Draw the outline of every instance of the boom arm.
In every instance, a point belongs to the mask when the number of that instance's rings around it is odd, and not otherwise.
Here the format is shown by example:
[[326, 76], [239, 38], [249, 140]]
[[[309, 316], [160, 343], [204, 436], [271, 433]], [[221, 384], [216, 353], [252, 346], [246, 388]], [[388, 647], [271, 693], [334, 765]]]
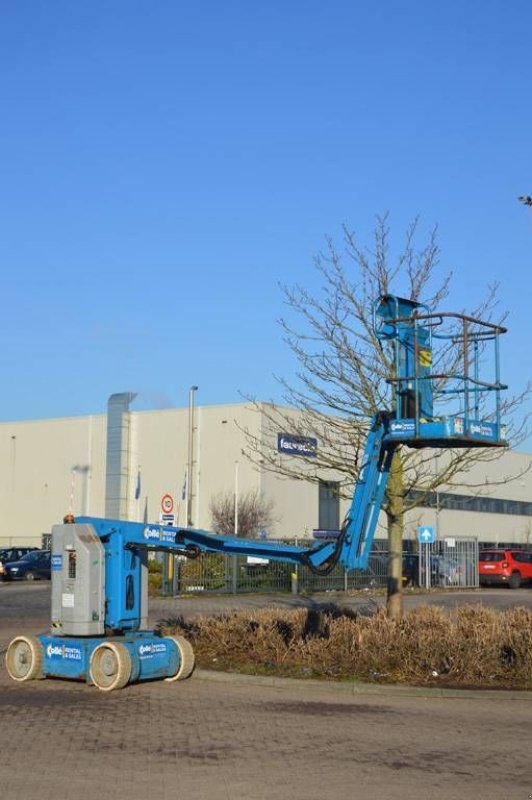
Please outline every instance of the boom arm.
[[[58, 526], [57, 542], [65, 542], [66, 531], [79, 530], [78, 538], [84, 541], [95, 534], [105, 553], [105, 624], [108, 629], [119, 631], [139, 629], [142, 620], [143, 572], [146, 550], [161, 550], [192, 558], [207, 552], [260, 557], [307, 566], [318, 574], [327, 574], [339, 563], [347, 570], [366, 568], [388, 477], [391, 460], [396, 443], [385, 443], [389, 416], [383, 413], [375, 417], [370, 427], [364, 454], [364, 463], [357, 481], [352, 503], [342, 530], [337, 540], [321, 543], [313, 548], [253, 540], [218, 534], [199, 529], [168, 527], [162, 525], [85, 517], [78, 518], [76, 525]], [[69, 556], [65, 550], [65, 559], [57, 562], [62, 564]]]

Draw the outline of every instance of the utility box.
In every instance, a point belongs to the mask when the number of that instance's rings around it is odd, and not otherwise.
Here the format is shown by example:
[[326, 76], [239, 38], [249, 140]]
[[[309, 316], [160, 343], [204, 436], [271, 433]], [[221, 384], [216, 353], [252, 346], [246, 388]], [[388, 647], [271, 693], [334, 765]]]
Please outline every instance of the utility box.
[[105, 604], [105, 552], [101, 541], [90, 524], [64, 524], [54, 526], [52, 530], [52, 591], [51, 630], [54, 635], [94, 636], [104, 634]]

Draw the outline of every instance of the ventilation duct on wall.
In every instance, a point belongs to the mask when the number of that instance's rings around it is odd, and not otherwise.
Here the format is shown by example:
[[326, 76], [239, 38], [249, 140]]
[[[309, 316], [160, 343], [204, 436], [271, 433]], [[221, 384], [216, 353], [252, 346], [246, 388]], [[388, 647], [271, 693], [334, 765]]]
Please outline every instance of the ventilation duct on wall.
[[108, 400], [107, 413], [106, 487], [105, 492], [105, 517], [113, 519], [128, 519], [128, 488], [130, 484], [130, 461], [131, 423], [129, 409], [130, 403], [136, 398], [136, 393], [118, 393], [110, 396]]

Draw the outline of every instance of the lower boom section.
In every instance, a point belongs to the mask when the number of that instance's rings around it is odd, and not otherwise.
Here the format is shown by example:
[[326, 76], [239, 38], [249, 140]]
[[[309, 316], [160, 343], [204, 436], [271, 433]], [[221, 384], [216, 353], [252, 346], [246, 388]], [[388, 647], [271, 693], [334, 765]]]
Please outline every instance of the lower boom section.
[[145, 680], [162, 679], [174, 681], [190, 677], [194, 668], [194, 656], [191, 645], [183, 638], [178, 636], [161, 637], [149, 632], [138, 632], [123, 636], [109, 637], [60, 637], [52, 635], [18, 636], [9, 644], [6, 656], [6, 666], [10, 677], [17, 681], [54, 677], [84, 681], [106, 691], [122, 688], [128, 684]]

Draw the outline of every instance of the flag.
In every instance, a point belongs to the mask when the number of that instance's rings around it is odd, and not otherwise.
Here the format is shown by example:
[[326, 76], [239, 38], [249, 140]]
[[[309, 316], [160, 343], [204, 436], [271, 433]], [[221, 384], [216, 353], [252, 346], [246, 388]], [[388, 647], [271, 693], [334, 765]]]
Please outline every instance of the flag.
[[185, 470], [183, 483], [181, 497], [183, 501], [186, 499], [187, 487], [187, 470]]
[[145, 502], [143, 520], [144, 524], [148, 524], [148, 498], [146, 495]]
[[137, 475], [137, 479], [135, 491], [135, 500], [137, 500], [140, 498], [141, 490], [141, 474], [140, 467], [139, 467]]

